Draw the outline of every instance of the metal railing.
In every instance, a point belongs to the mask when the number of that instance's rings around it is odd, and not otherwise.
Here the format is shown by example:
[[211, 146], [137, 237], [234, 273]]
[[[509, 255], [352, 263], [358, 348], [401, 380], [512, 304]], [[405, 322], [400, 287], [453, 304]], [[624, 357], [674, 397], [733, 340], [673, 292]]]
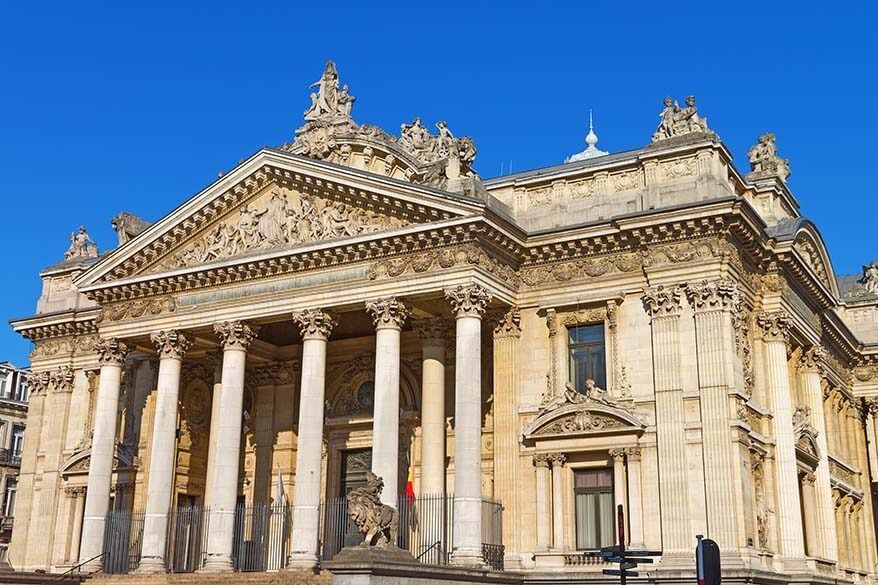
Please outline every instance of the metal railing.
[[289, 540], [291, 533], [291, 509], [288, 504], [261, 504], [237, 507], [235, 519], [235, 531], [233, 543], [234, 570], [242, 572], [263, 571], [274, 571], [285, 567], [288, 561], [289, 551]]
[[[441, 495], [424, 495], [412, 499], [402, 496], [397, 500], [400, 519], [396, 546], [408, 550], [420, 563], [442, 565], [448, 564], [454, 548], [454, 538], [453, 497]], [[323, 508], [324, 527], [321, 554], [322, 560], [331, 560], [343, 547], [359, 544], [363, 538], [348, 516], [347, 502], [343, 497], [325, 501]], [[482, 552], [486, 562], [492, 569], [502, 570], [505, 550], [502, 541], [502, 505], [498, 502], [482, 499]]]
[[103, 567], [106, 574], [120, 574], [132, 572], [139, 564], [141, 555], [143, 530], [145, 513], [141, 511], [120, 510], [107, 513], [104, 533]]
[[19, 466], [21, 465], [21, 450], [17, 450], [2, 448], [4, 449], [0, 449], [0, 465]]

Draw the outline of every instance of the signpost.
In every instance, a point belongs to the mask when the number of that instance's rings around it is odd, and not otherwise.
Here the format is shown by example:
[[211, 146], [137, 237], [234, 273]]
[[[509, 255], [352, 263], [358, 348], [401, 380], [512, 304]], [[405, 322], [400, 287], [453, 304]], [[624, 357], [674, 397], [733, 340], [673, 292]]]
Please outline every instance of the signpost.
[[[588, 557], [600, 557], [606, 562], [619, 563], [619, 569], [604, 569], [602, 574], [620, 576], [620, 585], [626, 585], [627, 577], [638, 577], [639, 573], [631, 570], [637, 568], [637, 564], [652, 563], [654, 559], [646, 557], [662, 556], [662, 551], [645, 551], [641, 550], [631, 551], [626, 551], [625, 547], [624, 512], [621, 503], [617, 509], [617, 522], [618, 546], [604, 547], [600, 551], [583, 553]], [[717, 583], [698, 584], [701, 585], [720, 585]]]

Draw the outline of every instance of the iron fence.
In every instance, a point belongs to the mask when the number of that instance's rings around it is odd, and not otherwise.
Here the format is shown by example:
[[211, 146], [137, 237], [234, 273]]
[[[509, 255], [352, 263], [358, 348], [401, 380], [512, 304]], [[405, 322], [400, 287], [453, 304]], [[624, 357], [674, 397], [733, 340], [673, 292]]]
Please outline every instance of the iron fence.
[[291, 511], [289, 505], [282, 503], [273, 504], [257, 504], [249, 506], [240, 506], [236, 509], [233, 548], [234, 567], [236, 571], [244, 572], [263, 571], [276, 571], [286, 566], [289, 553], [289, 539], [291, 532]]
[[[423, 564], [447, 565], [454, 548], [453, 542], [454, 538], [453, 497], [442, 495], [423, 495], [416, 498], [401, 496], [398, 501], [399, 525], [396, 545], [407, 550]], [[324, 527], [321, 554], [322, 560], [331, 560], [343, 547], [359, 544], [362, 540], [362, 536], [348, 515], [347, 501], [342, 497], [325, 501], [323, 508]], [[502, 505], [498, 502], [482, 499], [482, 550], [486, 563], [495, 570], [502, 570], [505, 550], [502, 543]]]
[[139, 565], [142, 547], [142, 539], [145, 513], [141, 511], [120, 510], [107, 513], [104, 534], [103, 566], [105, 573], [114, 574], [121, 574], [131, 572]]

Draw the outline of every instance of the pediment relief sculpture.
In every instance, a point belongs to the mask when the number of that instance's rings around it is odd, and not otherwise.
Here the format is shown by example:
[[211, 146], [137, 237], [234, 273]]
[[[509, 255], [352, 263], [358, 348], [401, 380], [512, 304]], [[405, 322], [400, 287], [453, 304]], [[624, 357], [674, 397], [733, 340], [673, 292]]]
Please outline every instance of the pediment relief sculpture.
[[400, 137], [392, 136], [376, 126], [356, 124], [351, 115], [355, 100], [347, 85], [341, 85], [334, 61], [328, 61], [322, 77], [310, 86], [316, 90], [310, 94], [311, 104], [304, 113], [305, 125], [297, 129], [294, 143], [281, 146], [283, 150], [412, 182], [460, 192], [472, 193], [480, 189], [479, 178], [471, 167], [476, 155], [476, 145], [470, 137], [456, 138], [443, 120], [436, 123], [436, 134], [432, 134], [418, 117], [410, 124], [402, 124]]
[[795, 240], [792, 247], [801, 255], [805, 262], [814, 272], [821, 282], [831, 290], [832, 286], [826, 265], [819, 251], [818, 247], [812, 239], [804, 234], [800, 234]]
[[333, 240], [397, 228], [406, 225], [405, 221], [335, 200], [274, 187], [207, 229], [203, 236], [188, 245], [172, 259], [171, 268], [188, 267], [260, 251], [267, 251], [310, 242]]

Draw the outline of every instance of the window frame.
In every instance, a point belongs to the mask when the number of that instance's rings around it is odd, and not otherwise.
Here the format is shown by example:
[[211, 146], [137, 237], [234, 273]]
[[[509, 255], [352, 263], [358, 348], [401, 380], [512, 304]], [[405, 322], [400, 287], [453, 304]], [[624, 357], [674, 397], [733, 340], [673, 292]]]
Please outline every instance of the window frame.
[[[615, 520], [616, 501], [615, 500], [615, 477], [612, 467], [586, 467], [580, 468], [572, 469], [574, 475], [573, 484], [573, 516], [574, 540], [575, 550], [580, 551], [586, 551], [599, 550], [604, 546], [612, 546], [616, 544], [617, 536], [616, 532], [617, 528]], [[610, 495], [611, 499], [610, 507], [611, 542], [608, 544], [599, 543], [599, 546], [591, 548], [581, 547], [579, 540], [578, 512], [577, 496], [587, 494], [608, 494]], [[576, 481], [575, 477], [577, 473], [587, 473], [590, 472], [609, 472], [610, 483], [609, 487], [575, 487]], [[600, 535], [602, 526], [601, 523], [601, 516], [599, 513], [591, 520], [596, 523], [596, 533]]]
[[[575, 387], [578, 392], [584, 392], [584, 384], [585, 380], [582, 380], [582, 387], [577, 387], [576, 372], [576, 361], [574, 358], [574, 351], [589, 348], [600, 347], [602, 352], [602, 370], [603, 379], [599, 379], [598, 377], [590, 376], [598, 387], [606, 389], [608, 382], [608, 338], [605, 321], [599, 322], [569, 324], [565, 328], [565, 337], [567, 353], [566, 357], [569, 381]], [[581, 342], [575, 343], [571, 342], [572, 330], [582, 328], [593, 328], [600, 331], [601, 335], [601, 342]]]

